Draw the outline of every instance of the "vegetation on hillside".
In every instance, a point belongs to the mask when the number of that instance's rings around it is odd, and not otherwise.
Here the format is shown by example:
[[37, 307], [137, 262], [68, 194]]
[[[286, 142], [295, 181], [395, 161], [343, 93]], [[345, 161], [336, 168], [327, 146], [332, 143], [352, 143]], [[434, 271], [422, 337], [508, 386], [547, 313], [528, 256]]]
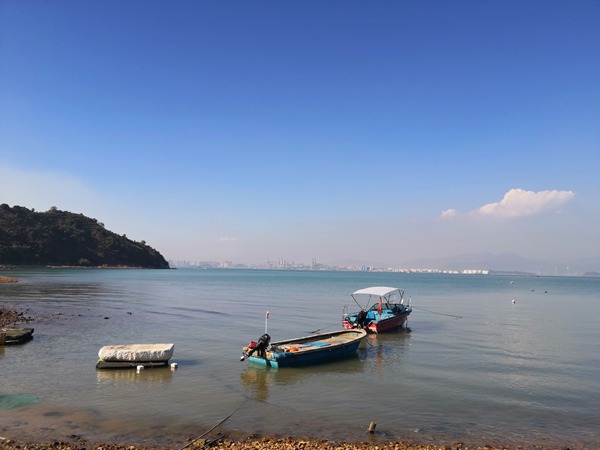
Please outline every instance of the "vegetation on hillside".
[[43, 265], [66, 266], [121, 266], [151, 268], [169, 268], [168, 263], [158, 251], [147, 245], [144, 241], [136, 242], [105, 229], [103, 224], [94, 219], [78, 214], [58, 210], [55, 206], [46, 212], [38, 212], [19, 206], [10, 207], [6, 204], [0, 204], [0, 265]]

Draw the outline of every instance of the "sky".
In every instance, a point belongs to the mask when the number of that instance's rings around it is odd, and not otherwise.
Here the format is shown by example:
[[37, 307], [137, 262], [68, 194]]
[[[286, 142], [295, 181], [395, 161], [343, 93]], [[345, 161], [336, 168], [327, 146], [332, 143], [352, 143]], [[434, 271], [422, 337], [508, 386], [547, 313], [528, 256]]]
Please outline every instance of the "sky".
[[471, 253], [513, 253], [536, 260], [559, 261], [600, 257], [600, 2], [596, 1], [276, 1], [108, 0], [97, 2], [30, 0], [0, 0], [0, 202], [46, 212], [52, 207], [93, 217], [110, 230], [154, 247], [168, 260], [221, 261], [250, 264], [283, 259], [299, 263], [356, 261], [366, 264], [399, 264], [419, 258], [438, 258]]

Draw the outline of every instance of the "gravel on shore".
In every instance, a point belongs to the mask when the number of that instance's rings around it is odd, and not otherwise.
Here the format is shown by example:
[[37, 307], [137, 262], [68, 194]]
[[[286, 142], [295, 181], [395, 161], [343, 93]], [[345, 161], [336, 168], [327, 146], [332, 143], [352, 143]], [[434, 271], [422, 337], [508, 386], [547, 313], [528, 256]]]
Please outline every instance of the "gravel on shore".
[[21, 312], [14, 310], [1, 307], [0, 306], [0, 327], [4, 327], [15, 324], [20, 323], [26, 323], [34, 320], [26, 315], [27, 312]]
[[[252, 435], [245, 439], [237, 440], [232, 440], [226, 437], [220, 437], [197, 440], [191, 440], [186, 444], [174, 447], [162, 447], [127, 445], [120, 445], [101, 443], [94, 443], [81, 439], [74, 443], [57, 442], [37, 443], [27, 443], [8, 439], [0, 437], [0, 449], [7, 450], [155, 450], [192, 450], [212, 448], [217, 449], [242, 450], [290, 450], [294, 449], [307, 450], [440, 450], [502, 450], [511, 448], [522, 450], [529, 448], [538, 450], [549, 447], [534, 446], [528, 447], [496, 447], [492, 446], [470, 447], [462, 443], [443, 446], [428, 444], [428, 445], [397, 441], [383, 443], [363, 442], [350, 443], [313, 439], [304, 439], [293, 437], [262, 437]], [[568, 450], [568, 447], [556, 447], [556, 450]]]

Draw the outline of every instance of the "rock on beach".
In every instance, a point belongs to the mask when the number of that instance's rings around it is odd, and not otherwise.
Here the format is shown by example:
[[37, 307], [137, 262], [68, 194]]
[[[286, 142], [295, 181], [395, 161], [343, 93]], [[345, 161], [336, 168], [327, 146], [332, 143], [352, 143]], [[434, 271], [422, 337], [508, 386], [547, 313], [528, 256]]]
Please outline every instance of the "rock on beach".
[[2, 327], [13, 324], [17, 323], [21, 323], [30, 322], [31, 320], [30, 318], [26, 317], [24, 312], [20, 312], [2, 307], [0, 307], [0, 327]]

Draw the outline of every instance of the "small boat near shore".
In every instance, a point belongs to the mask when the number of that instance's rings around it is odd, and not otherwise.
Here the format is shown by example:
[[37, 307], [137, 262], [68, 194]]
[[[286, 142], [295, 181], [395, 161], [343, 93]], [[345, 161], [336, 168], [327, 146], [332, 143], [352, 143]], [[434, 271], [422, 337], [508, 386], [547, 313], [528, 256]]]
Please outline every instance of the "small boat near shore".
[[[410, 298], [406, 304], [405, 302], [403, 289], [384, 286], [377, 286], [358, 290], [351, 294], [352, 299], [362, 310], [352, 313], [348, 313], [348, 306], [344, 307], [342, 322], [344, 329], [363, 329], [370, 333], [379, 333], [393, 330], [401, 327], [406, 321], [412, 310], [410, 303]], [[364, 307], [361, 305], [361, 301], [365, 303]]]
[[162, 367], [167, 366], [174, 352], [174, 344], [169, 343], [165, 344], [134, 344], [103, 346], [98, 353], [99, 359], [96, 365], [96, 369], [131, 369], [139, 366], [148, 367]]
[[22, 344], [34, 338], [33, 337], [34, 328], [22, 328], [4, 327], [0, 329], [0, 345], [15, 345]]
[[275, 368], [284, 367], [294, 367], [329, 362], [354, 355], [361, 342], [366, 335], [365, 331], [361, 329], [352, 329], [350, 330], [342, 330], [270, 343], [270, 336], [266, 333], [259, 339], [258, 343], [253, 341], [243, 351], [242, 361], [247, 358], [249, 362]]

